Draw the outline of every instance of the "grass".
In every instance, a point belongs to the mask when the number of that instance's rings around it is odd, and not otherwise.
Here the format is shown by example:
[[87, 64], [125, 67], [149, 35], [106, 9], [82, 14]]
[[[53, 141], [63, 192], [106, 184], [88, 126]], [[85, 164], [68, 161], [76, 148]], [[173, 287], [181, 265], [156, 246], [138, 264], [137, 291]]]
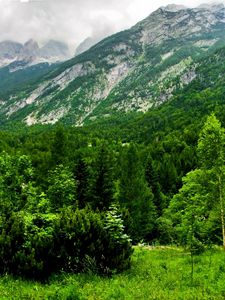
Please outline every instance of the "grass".
[[64, 274], [52, 277], [48, 284], [43, 284], [36, 282], [13, 278], [7, 275], [0, 277], [0, 300], [5, 299], [9, 300], [14, 299], [49, 299], [72, 300], [115, 300], [119, 299], [123, 300], [140, 299], [140, 300], [153, 299], [167, 300], [172, 299], [197, 299], [217, 299], [225, 299], [225, 254], [221, 249], [217, 249], [212, 252], [207, 252], [200, 256], [194, 257], [194, 276], [192, 282], [191, 273], [191, 262], [189, 254], [178, 248], [167, 248], [153, 249], [145, 247], [136, 247], [133, 256], [131, 269], [121, 274], [112, 276], [111, 278], [104, 278], [91, 274], [80, 274], [76, 275]]

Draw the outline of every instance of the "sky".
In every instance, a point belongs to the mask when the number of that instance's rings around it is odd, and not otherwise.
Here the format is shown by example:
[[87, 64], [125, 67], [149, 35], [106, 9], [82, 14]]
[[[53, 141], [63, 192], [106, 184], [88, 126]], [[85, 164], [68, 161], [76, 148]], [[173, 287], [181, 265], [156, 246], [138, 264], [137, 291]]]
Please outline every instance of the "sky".
[[24, 43], [29, 39], [32, 38], [38, 41], [40, 45], [51, 39], [63, 41], [70, 45], [70, 47], [75, 49], [77, 45], [89, 36], [98, 37], [103, 37], [128, 28], [132, 26], [149, 15], [153, 11], [161, 6], [165, 6], [172, 3], [176, 4], [180, 4], [191, 7], [195, 7], [202, 3], [207, 3], [213, 1], [201, 0], [0, 0], [0, 41], [7, 40], [12, 40]]

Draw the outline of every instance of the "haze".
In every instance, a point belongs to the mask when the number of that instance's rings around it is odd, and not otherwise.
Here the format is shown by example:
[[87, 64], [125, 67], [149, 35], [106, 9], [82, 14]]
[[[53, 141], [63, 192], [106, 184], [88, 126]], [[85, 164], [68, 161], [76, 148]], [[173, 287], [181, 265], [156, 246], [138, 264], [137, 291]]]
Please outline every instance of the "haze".
[[[54, 39], [66, 42], [74, 49], [81, 41], [90, 36], [95, 37], [104, 37], [116, 32], [130, 27], [147, 16], [159, 7], [173, 3], [193, 7], [202, 3], [202, 1], [196, 0], [173, 0], [160, 0], [158, 1], [148, 0], [55, 0], [0, 0], [0, 9], [1, 13], [0, 24], [0, 41], [5, 40], [12, 40], [24, 42], [31, 38], [36, 39], [40, 44], [50, 39]], [[204, 1], [205, 4], [212, 1]]]

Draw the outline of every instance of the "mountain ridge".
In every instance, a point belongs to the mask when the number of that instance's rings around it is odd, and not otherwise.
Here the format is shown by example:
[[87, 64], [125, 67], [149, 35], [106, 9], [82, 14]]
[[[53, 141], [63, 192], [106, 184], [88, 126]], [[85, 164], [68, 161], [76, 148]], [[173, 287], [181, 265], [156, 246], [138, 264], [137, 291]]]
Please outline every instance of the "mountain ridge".
[[195, 65], [198, 60], [208, 55], [217, 49], [225, 45], [225, 38], [223, 33], [225, 28], [225, 10], [224, 6], [216, 4], [209, 7], [203, 6], [194, 9], [186, 8], [179, 9], [173, 6], [158, 9], [145, 19], [129, 29], [111, 36], [101, 41], [85, 52], [61, 64], [35, 84], [30, 89], [4, 99], [0, 108], [0, 114], [4, 114], [8, 120], [19, 120], [29, 125], [38, 123], [45, 124], [53, 124], [60, 120], [64, 123], [79, 126], [97, 119], [104, 119], [114, 115], [136, 112], [142, 113], [160, 105], [172, 98], [177, 89], [181, 89], [188, 85], [196, 78]]

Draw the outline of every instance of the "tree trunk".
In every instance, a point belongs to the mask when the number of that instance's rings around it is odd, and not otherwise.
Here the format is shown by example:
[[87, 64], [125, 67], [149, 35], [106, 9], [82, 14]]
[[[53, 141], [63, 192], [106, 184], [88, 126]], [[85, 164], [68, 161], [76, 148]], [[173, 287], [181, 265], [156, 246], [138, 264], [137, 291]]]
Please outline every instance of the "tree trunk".
[[224, 252], [225, 250], [225, 230], [224, 213], [224, 202], [222, 192], [222, 186], [221, 177], [219, 174], [218, 178], [219, 184], [219, 194], [220, 206], [221, 222], [222, 230], [223, 244]]

